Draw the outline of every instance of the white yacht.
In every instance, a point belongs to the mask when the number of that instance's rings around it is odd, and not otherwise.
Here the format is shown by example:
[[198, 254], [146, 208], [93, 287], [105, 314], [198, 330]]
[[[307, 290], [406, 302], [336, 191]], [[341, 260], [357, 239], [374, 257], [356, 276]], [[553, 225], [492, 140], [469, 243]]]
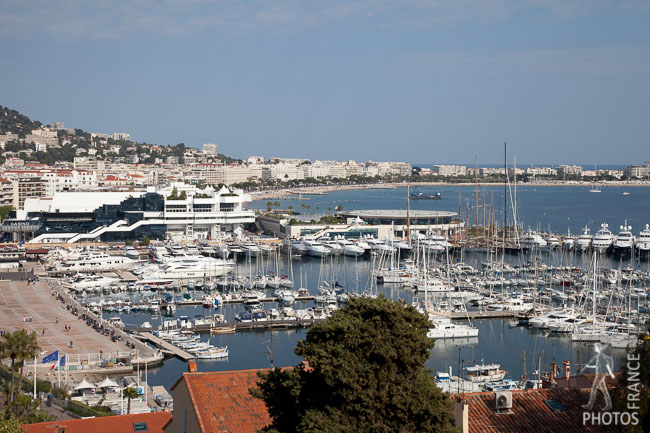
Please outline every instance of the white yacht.
[[618, 255], [625, 256], [630, 255], [634, 247], [635, 239], [631, 231], [632, 227], [627, 225], [627, 220], [624, 225], [620, 227], [620, 231], [613, 244], [613, 252]]
[[646, 224], [645, 229], [640, 232], [637, 244], [636, 243], [636, 248], [639, 256], [648, 256], [650, 252], [650, 225]]
[[614, 240], [614, 236], [609, 229], [607, 223], [603, 223], [600, 230], [594, 236], [592, 240], [592, 246], [596, 251], [600, 253], [604, 252], [610, 248]]
[[539, 250], [546, 249], [547, 245], [547, 241], [542, 238], [542, 236], [537, 233], [532, 231], [528, 231], [521, 237], [520, 242], [522, 249], [531, 250]]
[[307, 254], [311, 256], [318, 257], [328, 256], [330, 254], [330, 250], [318, 241], [306, 240], [303, 242], [307, 249]]
[[386, 244], [385, 242], [374, 238], [366, 238], [365, 240], [370, 247], [372, 251], [392, 253], [397, 251], [397, 248]]
[[343, 248], [337, 241], [330, 239], [319, 239], [320, 243], [324, 246], [330, 250], [330, 255], [335, 256], [336, 256], [340, 255], [344, 253], [344, 249]]
[[230, 260], [219, 259], [211, 257], [195, 256], [184, 256], [171, 259], [155, 268], [148, 268], [148, 272], [141, 273], [147, 277], [153, 279], [201, 279], [211, 277], [218, 277], [223, 276], [231, 272], [234, 268], [234, 262]]
[[82, 291], [87, 289], [96, 288], [102, 288], [110, 286], [110, 285], [121, 281], [117, 278], [108, 277], [96, 275], [87, 276], [83, 275], [79, 275], [68, 283], [67, 287], [75, 291]]
[[254, 256], [258, 255], [261, 251], [261, 249], [258, 245], [251, 241], [239, 240], [238, 242], [237, 240], [237, 245], [241, 248], [246, 255], [250, 255]]
[[547, 243], [546, 250], [550, 251], [554, 250], [560, 247], [560, 242], [558, 238], [554, 236], [550, 236], [545, 239]]
[[432, 326], [427, 333], [427, 338], [439, 339], [454, 338], [477, 337], [480, 330], [470, 325], [456, 324], [452, 323], [451, 319], [446, 317], [438, 317], [431, 320]]
[[573, 316], [572, 314], [567, 312], [558, 310], [554, 310], [540, 316], [538, 316], [529, 320], [529, 323], [532, 327], [540, 329], [547, 328], [549, 324], [560, 320], [564, 320]]
[[488, 311], [503, 311], [526, 312], [531, 310], [534, 308], [534, 304], [532, 302], [528, 302], [521, 297], [513, 297], [505, 299], [502, 303], [497, 303], [488, 305], [487, 308]]
[[338, 239], [337, 242], [343, 249], [343, 254], [347, 256], [360, 256], [364, 254], [365, 250], [361, 247], [355, 244], [351, 241], [347, 239]]
[[578, 238], [575, 243], [577, 247], [581, 252], [585, 251], [591, 247], [592, 240], [592, 236], [590, 232], [589, 226], [585, 226], [583, 230], [583, 232]]
[[90, 252], [81, 254], [76, 257], [68, 259], [62, 259], [60, 264], [55, 267], [56, 271], [61, 272], [77, 272], [98, 271], [122, 269], [127, 269], [133, 267], [138, 264], [138, 261], [132, 259], [124, 256], [115, 256], [104, 253], [98, 253]]

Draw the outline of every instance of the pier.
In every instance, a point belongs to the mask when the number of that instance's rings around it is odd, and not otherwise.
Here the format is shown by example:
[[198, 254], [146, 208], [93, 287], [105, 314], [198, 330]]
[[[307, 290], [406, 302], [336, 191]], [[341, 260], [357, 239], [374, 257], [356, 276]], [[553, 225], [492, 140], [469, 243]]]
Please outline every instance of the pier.
[[176, 356], [185, 361], [187, 361], [195, 359], [195, 356], [187, 352], [156, 336], [149, 332], [144, 331], [140, 331], [134, 334], [135, 337], [140, 339], [147, 340], [155, 344], [160, 348]]

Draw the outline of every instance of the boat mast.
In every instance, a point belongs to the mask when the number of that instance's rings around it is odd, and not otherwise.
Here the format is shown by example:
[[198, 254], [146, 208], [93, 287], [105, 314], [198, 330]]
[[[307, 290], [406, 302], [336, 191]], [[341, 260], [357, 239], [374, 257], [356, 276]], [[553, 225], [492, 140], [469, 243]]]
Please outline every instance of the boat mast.
[[476, 241], [475, 244], [478, 248], [478, 229], [479, 225], [478, 192], [478, 174], [477, 161], [477, 157], [475, 154], [475, 192], [476, 216], [475, 220], [476, 224], [475, 223], [476, 230], [475, 236]]
[[503, 231], [503, 259], [505, 259], [505, 254], [507, 231], [507, 185], [508, 181], [507, 166], [507, 145], [504, 141], [504, 208]]
[[407, 243], [410, 243], [410, 184], [411, 183], [407, 184], [407, 207], [406, 211], [407, 227], [406, 239]]

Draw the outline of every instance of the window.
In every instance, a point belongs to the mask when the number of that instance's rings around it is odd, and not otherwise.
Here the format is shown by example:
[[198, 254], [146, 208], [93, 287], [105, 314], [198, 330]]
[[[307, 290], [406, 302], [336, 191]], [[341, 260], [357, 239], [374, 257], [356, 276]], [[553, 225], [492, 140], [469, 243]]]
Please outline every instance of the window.
[[220, 206], [220, 211], [223, 212], [233, 212], [234, 210], [234, 203], [221, 203]]
[[147, 432], [149, 431], [148, 426], [146, 422], [140, 422], [136, 423], [133, 423], [133, 427], [135, 432], [140, 432], [142, 431]]
[[566, 408], [559, 400], [555, 399], [550, 399], [552, 400], [544, 400], [544, 403], [554, 412], [563, 412], [567, 410]]

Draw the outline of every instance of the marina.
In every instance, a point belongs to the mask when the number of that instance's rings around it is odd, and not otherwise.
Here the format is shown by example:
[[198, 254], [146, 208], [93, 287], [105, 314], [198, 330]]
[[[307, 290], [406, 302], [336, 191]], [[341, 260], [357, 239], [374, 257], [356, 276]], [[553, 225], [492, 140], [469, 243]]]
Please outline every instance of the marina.
[[[592, 341], [602, 341], [623, 352], [647, 318], [650, 278], [648, 264], [635, 246], [626, 255], [614, 250], [615, 234], [604, 249], [587, 230], [580, 235], [552, 233], [532, 230], [521, 231], [518, 248], [513, 246], [516, 237], [513, 231], [505, 249], [499, 233], [494, 234], [493, 246], [474, 246], [464, 230], [450, 234], [429, 230], [414, 232], [410, 239], [384, 239], [376, 237], [338, 238], [325, 233], [291, 241], [239, 234], [231, 238], [194, 243], [154, 242], [148, 247], [137, 249], [96, 244], [81, 248], [71, 246], [50, 248], [40, 259], [43, 268], [36, 272], [51, 283], [48, 290], [76, 308], [78, 312], [120, 334], [129, 362], [111, 363], [116, 374], [128, 374], [134, 368], [147, 365], [150, 384], [168, 386], [172, 384], [166, 377], [178, 376], [187, 361], [196, 361], [200, 370], [265, 367], [271, 352], [276, 362], [295, 363], [298, 359], [291, 353], [296, 342], [312, 324], [325, 320], [353, 296], [383, 296], [414, 306], [429, 316], [432, 326], [428, 335], [437, 341], [428, 363], [438, 372], [457, 365], [458, 349], [465, 360], [477, 360], [476, 349], [486, 361], [504, 363], [512, 377], [520, 376], [521, 364], [504, 359], [499, 352], [491, 353], [487, 346], [496, 325], [506, 347], [527, 347], [530, 357], [557, 361], [564, 357], [574, 362], [578, 352], [590, 353]], [[442, 379], [440, 386], [484, 388], [447, 373], [451, 382]], [[513, 384], [507, 376], [485, 386], [496, 387], [537, 386], [537, 382]], [[92, 263], [102, 257], [109, 264], [91, 272], [69, 268], [92, 269]], [[176, 274], [161, 270], [179, 265], [186, 269]], [[524, 339], [517, 343], [509, 341], [515, 334]], [[538, 321], [551, 313], [553, 320]], [[357, 215], [381, 215], [360, 211]], [[396, 190], [380, 190], [391, 195]]]

